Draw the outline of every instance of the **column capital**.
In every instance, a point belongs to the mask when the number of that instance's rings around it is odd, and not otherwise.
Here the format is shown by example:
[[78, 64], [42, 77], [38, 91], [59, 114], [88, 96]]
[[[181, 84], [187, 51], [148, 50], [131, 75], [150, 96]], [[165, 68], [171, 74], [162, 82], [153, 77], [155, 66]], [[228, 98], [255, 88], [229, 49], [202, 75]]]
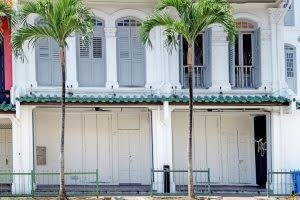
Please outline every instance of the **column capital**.
[[281, 20], [282, 20], [285, 14], [285, 8], [270, 8], [268, 9], [269, 13], [270, 19], [271, 24], [276, 24]]
[[116, 37], [117, 28], [104, 28], [105, 36], [108, 37]]

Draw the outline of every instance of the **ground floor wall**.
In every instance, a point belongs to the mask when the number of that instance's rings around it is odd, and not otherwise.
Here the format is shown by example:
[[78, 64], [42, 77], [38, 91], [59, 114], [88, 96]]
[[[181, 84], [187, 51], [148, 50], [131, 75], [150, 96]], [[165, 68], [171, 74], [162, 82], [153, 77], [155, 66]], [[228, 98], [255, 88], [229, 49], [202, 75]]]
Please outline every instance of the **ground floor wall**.
[[[68, 111], [66, 122], [66, 170], [99, 170], [101, 184], [113, 185], [118, 184], [151, 184], [151, 168], [160, 170], [167, 166], [171, 169], [186, 169], [186, 147], [187, 113], [186, 108], [171, 107], [166, 101], [163, 106], [152, 106], [141, 108], [104, 108], [95, 110], [95, 108], [73, 108]], [[219, 108], [216, 113], [196, 107], [194, 121], [194, 168], [211, 168], [212, 182], [218, 184], [256, 184], [255, 178], [257, 171], [256, 160], [253, 155], [257, 150], [255, 144], [253, 120], [256, 116], [266, 116], [267, 143], [264, 147], [268, 154], [268, 170], [295, 170], [300, 169], [300, 164], [297, 155], [300, 150], [298, 145], [299, 137], [298, 125], [300, 121], [300, 112], [286, 113], [286, 109], [269, 109], [268, 113], [264, 110], [253, 111], [235, 110], [230, 112]], [[56, 108], [37, 108], [33, 106], [21, 106], [16, 116], [12, 119], [13, 171], [31, 172], [31, 170], [42, 171], [57, 171], [59, 167], [59, 151], [60, 111]], [[31, 192], [30, 177], [19, 180], [12, 180], [26, 186], [22, 190], [26, 192]], [[163, 191], [163, 176], [154, 176], [153, 182], [158, 185], [157, 191]], [[175, 190], [176, 177], [170, 180], [171, 190]]]
[[[248, 113], [213, 113], [196, 111], [194, 112], [193, 137], [193, 163], [194, 169], [202, 170], [205, 169], [210, 169], [210, 180], [212, 183], [223, 184], [256, 184], [255, 163], [255, 149], [254, 126], [254, 117]], [[173, 147], [174, 169], [187, 169], [187, 156], [186, 152], [187, 146], [188, 120], [188, 112], [186, 111], [175, 110], [172, 115], [173, 127]], [[198, 177], [200, 182], [201, 177]]]
[[[66, 171], [84, 171], [86, 172], [98, 170], [100, 175], [99, 179], [101, 184], [110, 184], [114, 185], [121, 184], [150, 184], [150, 172], [152, 165], [150, 125], [150, 117], [147, 109], [115, 109], [98, 112], [90, 109], [74, 110], [67, 112], [66, 119], [65, 148], [65, 167]], [[58, 110], [47, 110], [36, 110], [34, 115], [35, 121], [36, 170], [41, 171], [59, 171], [59, 149], [60, 139], [59, 135], [60, 131], [60, 115]], [[78, 184], [85, 180], [77, 180]]]

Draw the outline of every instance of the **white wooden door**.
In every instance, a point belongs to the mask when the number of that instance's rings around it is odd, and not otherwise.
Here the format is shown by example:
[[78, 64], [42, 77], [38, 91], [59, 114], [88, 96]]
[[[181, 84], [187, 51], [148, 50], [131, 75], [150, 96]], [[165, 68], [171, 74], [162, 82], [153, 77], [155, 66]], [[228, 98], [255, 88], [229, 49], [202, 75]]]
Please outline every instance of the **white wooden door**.
[[247, 184], [251, 183], [252, 178], [251, 177], [251, 144], [250, 133], [244, 132], [239, 132], [238, 135], [238, 140], [239, 166], [239, 183], [243, 184]]
[[140, 183], [140, 171], [139, 154], [138, 150], [140, 149], [139, 134], [138, 132], [126, 131], [124, 132], [120, 132], [118, 137], [119, 149], [118, 154], [119, 181], [120, 184], [125, 184]]
[[[0, 129], [0, 171], [7, 172], [12, 170], [12, 130], [10, 129]], [[0, 182], [1, 183], [10, 183], [12, 182], [12, 178], [10, 177], [1, 177]]]
[[222, 182], [226, 184], [232, 184], [239, 183], [239, 174], [238, 157], [237, 136], [237, 132], [232, 131], [234, 132], [222, 132], [221, 141], [222, 150], [221, 148], [222, 158], [222, 170], [223, 178]]

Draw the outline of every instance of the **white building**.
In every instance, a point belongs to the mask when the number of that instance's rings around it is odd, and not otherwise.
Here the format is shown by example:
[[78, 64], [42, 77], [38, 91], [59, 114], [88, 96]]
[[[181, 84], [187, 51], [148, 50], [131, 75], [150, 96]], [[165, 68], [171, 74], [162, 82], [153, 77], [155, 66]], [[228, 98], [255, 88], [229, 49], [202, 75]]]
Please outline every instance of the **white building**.
[[[119, 0], [115, 1], [87, 0], [88, 5], [96, 16], [94, 36], [89, 47], [82, 46], [79, 35], [75, 34], [69, 38], [66, 56], [67, 70], [68, 104], [66, 124], [66, 170], [89, 171], [100, 170], [100, 185], [128, 186], [133, 185], [148, 186], [154, 177], [154, 190], [163, 191], [162, 175], [151, 175], [151, 169], [158, 170], [168, 167], [173, 170], [186, 170], [186, 138], [188, 123], [186, 69], [185, 65], [186, 45], [182, 40], [179, 47], [171, 55], [164, 47], [162, 29], [157, 27], [151, 34], [153, 49], [143, 47], [137, 36], [138, 25], [152, 12], [155, 0]], [[235, 45], [230, 46], [223, 28], [217, 24], [199, 34], [195, 48], [195, 71], [194, 170], [210, 169], [210, 178], [213, 185], [244, 187], [265, 188], [267, 180], [267, 172], [281, 170], [287, 171], [300, 169], [298, 124], [300, 120], [300, 111], [296, 109], [296, 100], [300, 100], [300, 70], [296, 70], [300, 63], [300, 0], [294, 0], [290, 8], [285, 8], [288, 2], [277, 0], [231, 0], [237, 25], [240, 30], [240, 35]], [[60, 84], [58, 48], [51, 40], [45, 40], [35, 49], [26, 50], [27, 61], [23, 63], [15, 58], [13, 62], [13, 87], [11, 91], [12, 103], [16, 105], [16, 112], [1, 114], [3, 128], [0, 133], [1, 142], [7, 147], [0, 163], [0, 169], [29, 172], [33, 170], [40, 171], [59, 171], [59, 147], [60, 113], [59, 106]], [[178, 186], [186, 184], [185, 179], [176, 174], [171, 174], [171, 191], [177, 190]], [[14, 180], [13, 184], [27, 184], [28, 179]], [[30, 17], [29, 23], [42, 23], [37, 17]], [[285, 190], [287, 186], [283, 184], [282, 188], [276, 188], [279, 192]], [[202, 181], [202, 176], [197, 176], [195, 184]], [[22, 192], [31, 190], [31, 186], [22, 188]], [[10, 124], [13, 131], [6, 131]], [[43, 180], [38, 180], [37, 184], [43, 184]], [[84, 180], [78, 180], [78, 184], [83, 184]]]

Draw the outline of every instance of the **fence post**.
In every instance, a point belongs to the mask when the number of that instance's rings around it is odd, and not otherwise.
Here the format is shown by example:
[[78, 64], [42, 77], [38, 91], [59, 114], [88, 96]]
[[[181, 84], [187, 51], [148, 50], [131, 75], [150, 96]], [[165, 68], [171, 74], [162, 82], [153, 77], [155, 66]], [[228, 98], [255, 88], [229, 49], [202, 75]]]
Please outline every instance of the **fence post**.
[[211, 190], [210, 177], [210, 168], [208, 168], [208, 174], [207, 172], [208, 176], [208, 194], [211, 194]]
[[154, 177], [154, 173], [152, 167], [151, 170], [151, 176], [150, 180], [151, 178], [150, 191], [150, 195], [153, 196], [153, 185], [154, 179], [153, 181]]
[[99, 195], [99, 173], [97, 168], [96, 171], [96, 189], [97, 199]]
[[31, 194], [33, 198], [35, 195], [35, 171], [33, 170], [31, 170]]
[[269, 189], [270, 185], [270, 170], [268, 170], [267, 175], [267, 193], [268, 199], [270, 196], [270, 187]]

